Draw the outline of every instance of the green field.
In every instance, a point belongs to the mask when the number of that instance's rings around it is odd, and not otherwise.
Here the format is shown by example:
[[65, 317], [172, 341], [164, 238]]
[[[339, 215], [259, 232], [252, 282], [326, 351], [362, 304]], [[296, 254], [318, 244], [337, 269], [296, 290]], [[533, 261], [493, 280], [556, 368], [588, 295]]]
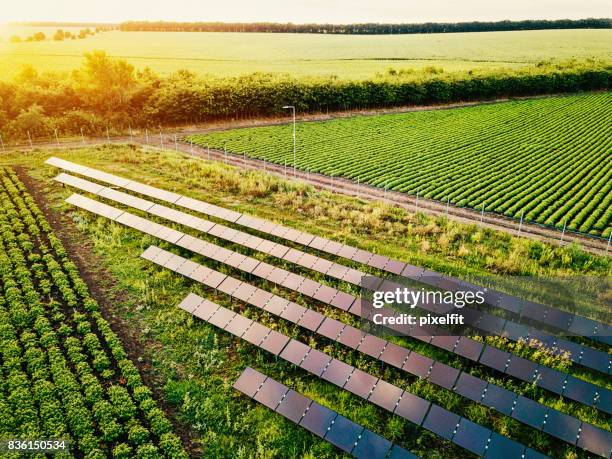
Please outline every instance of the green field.
[[[612, 215], [612, 93], [595, 94], [517, 101], [463, 108], [337, 119], [332, 121], [299, 123], [297, 127], [297, 167], [303, 170], [344, 177], [379, 187], [422, 196], [462, 206], [485, 210], [561, 228], [567, 223], [567, 229], [608, 237], [611, 231]], [[281, 125], [222, 131], [188, 137], [196, 143], [268, 160], [280, 164], [293, 164], [292, 125]]]
[[21, 34], [16, 26], [5, 26], [4, 33], [0, 27], [0, 65], [3, 69], [1, 78], [9, 78], [17, 73], [23, 65], [30, 64], [41, 70], [69, 71], [81, 65], [83, 53], [97, 49], [104, 50], [110, 55], [124, 58], [140, 69], [147, 66], [164, 75], [182, 69], [222, 76], [230, 76], [259, 72], [278, 72], [299, 75], [336, 75], [343, 78], [366, 78], [385, 71], [391, 67], [398, 69], [420, 69], [431, 66], [442, 68], [446, 71], [499, 67], [515, 67], [550, 59], [556, 60], [593, 58], [611, 60], [612, 30], [557, 30], [411, 35], [380, 35], [374, 36], [297, 34], [168, 32], [104, 32], [83, 40], [50, 41], [31, 43], [8, 43], [7, 37], [14, 34], [26, 36], [35, 30], [28, 26]]
[[[27, 155], [9, 152], [1, 157], [2, 166], [18, 165], [31, 189], [38, 189], [37, 198], [52, 212], [59, 236], [71, 243], [81, 262], [86, 264], [98, 294], [107, 297], [103, 310], [123, 331], [122, 339], [127, 336], [162, 399], [192, 438], [193, 457], [222, 458], [280, 457], [321, 458], [347, 457], [324, 441], [236, 392], [231, 386], [244, 367], [250, 365], [425, 458], [467, 458], [465, 451], [409, 422], [261, 350], [178, 310], [176, 304], [191, 291], [306, 343], [507, 436], [555, 457], [587, 459], [587, 453], [550, 437], [497, 412], [440, 387], [375, 360], [256, 308], [139, 258], [144, 249], [153, 243], [348, 323], [356, 325], [357, 318], [256, 277], [252, 277], [142, 233], [78, 209], [63, 202], [73, 191], [51, 180], [58, 172], [42, 163], [53, 155], [267, 219], [463, 278], [471, 278], [493, 272], [523, 275], [610, 275], [610, 259], [587, 254], [572, 246], [556, 247], [486, 229], [419, 214], [412, 214], [386, 205], [323, 192], [257, 171], [246, 171], [176, 153], [123, 146], [106, 146], [62, 151], [37, 150]], [[525, 383], [411, 338], [396, 337], [398, 343], [556, 409], [610, 430], [610, 418], [597, 410], [554, 395], [536, 385]], [[561, 358], [531, 354], [527, 348], [513, 348], [498, 338], [495, 345], [534, 359], [609, 388], [609, 377], [584, 369]], [[286, 269], [295, 269], [295, 265], [233, 243], [224, 246]], [[347, 291], [350, 286], [310, 270], [307, 277]], [[157, 457], [149, 446], [137, 457]], [[210, 234], [192, 232], [198, 237], [218, 243]], [[14, 315], [0, 318], [2, 329]], [[21, 341], [30, 342], [31, 337], [22, 335]]]

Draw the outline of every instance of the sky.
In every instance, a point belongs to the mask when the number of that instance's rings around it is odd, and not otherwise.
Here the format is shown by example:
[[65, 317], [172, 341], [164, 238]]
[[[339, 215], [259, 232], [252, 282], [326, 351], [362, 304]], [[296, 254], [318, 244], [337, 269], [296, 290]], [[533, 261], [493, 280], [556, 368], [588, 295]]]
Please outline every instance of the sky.
[[255, 22], [260, 21], [305, 23], [312, 22], [342, 23], [365, 22], [386, 22], [390, 23], [435, 21], [454, 22], [474, 20], [502, 20], [579, 18], [612, 16], [612, 1], [608, 0], [386, 0], [182, 0], [167, 1], [153, 0], [16, 0], [0, 0], [4, 4], [0, 10], [0, 22], [30, 21], [101, 22], [118, 22], [132, 20]]

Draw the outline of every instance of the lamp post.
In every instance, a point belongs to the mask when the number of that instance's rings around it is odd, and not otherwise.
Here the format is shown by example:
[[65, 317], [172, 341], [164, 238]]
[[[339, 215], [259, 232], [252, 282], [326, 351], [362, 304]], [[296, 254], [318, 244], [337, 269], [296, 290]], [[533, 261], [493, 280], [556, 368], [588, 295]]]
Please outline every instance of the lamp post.
[[292, 109], [293, 129], [293, 158], [294, 178], [296, 175], [296, 117], [295, 106], [284, 106], [281, 108], [286, 109]]

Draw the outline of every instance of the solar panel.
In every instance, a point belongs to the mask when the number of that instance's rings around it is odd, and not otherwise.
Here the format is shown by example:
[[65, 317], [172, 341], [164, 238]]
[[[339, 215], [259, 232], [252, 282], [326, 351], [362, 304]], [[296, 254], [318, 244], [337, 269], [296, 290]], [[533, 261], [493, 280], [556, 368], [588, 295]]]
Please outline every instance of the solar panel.
[[330, 303], [338, 291], [335, 289], [325, 285], [322, 285], [315, 293], [313, 297], [323, 303], [328, 304]]
[[423, 378], [427, 377], [429, 370], [433, 364], [433, 360], [429, 358], [419, 354], [413, 352], [409, 355], [404, 364], [402, 368], [406, 371], [416, 375]]
[[365, 428], [351, 453], [354, 457], [367, 459], [378, 458], [385, 458], [393, 445], [391, 442]]
[[403, 392], [399, 387], [394, 386], [383, 380], [379, 380], [371, 394], [368, 400], [375, 404], [384, 408], [389, 411], [393, 411], [399, 400]]
[[435, 384], [448, 389], [452, 389], [457, 378], [459, 374], [459, 370], [456, 369], [440, 362], [434, 362], [429, 375], [429, 380]]
[[462, 417], [455, 433], [452, 439], [453, 442], [477, 455], [482, 457], [485, 451], [489, 439], [491, 435], [491, 431]]
[[466, 372], [462, 372], [457, 380], [455, 384], [455, 392], [473, 401], [480, 401], [487, 385], [487, 382], [473, 376]]
[[330, 363], [322, 374], [320, 375], [322, 379], [324, 379], [338, 386], [343, 387], [346, 381], [351, 373], [355, 368], [347, 364], [336, 359], [332, 359]]
[[489, 459], [505, 459], [520, 458], [525, 449], [524, 446], [508, 438], [493, 432], [490, 438], [490, 441], [485, 453], [485, 458]]
[[548, 409], [544, 407], [540, 404], [521, 395], [519, 395], [516, 401], [516, 404], [512, 413], [512, 417], [526, 424], [539, 430], [541, 429], [544, 423]]
[[282, 398], [289, 390], [285, 385], [279, 383], [271, 378], [267, 378], [261, 387], [254, 396], [253, 399], [261, 403], [271, 409], [275, 410]]
[[298, 326], [299, 325], [307, 329], [312, 331], [316, 331], [324, 319], [326, 317], [321, 314], [311, 309], [307, 309], [298, 322]]
[[391, 450], [388, 456], [387, 455], [387, 459], [417, 459], [417, 456], [398, 446], [399, 445], [394, 445]]
[[390, 341], [380, 355], [380, 360], [385, 362], [393, 366], [398, 368], [402, 368], [404, 364], [410, 353], [410, 351], [391, 342]]
[[240, 287], [231, 295], [240, 300], [247, 302], [250, 297], [254, 294], [254, 292], [258, 290], [256, 287], [249, 284], [244, 283], [240, 285]]
[[193, 311], [193, 315], [206, 321], [208, 321], [211, 316], [218, 310], [219, 306], [209, 301], [205, 300]]
[[259, 372], [249, 367], [247, 367], [233, 385], [235, 389], [243, 393], [249, 397], [252, 398], [264, 382], [266, 380], [266, 376]]
[[280, 315], [286, 308], [290, 303], [289, 301], [278, 296], [274, 296], [266, 305], [263, 309], [275, 315]]
[[583, 423], [581, 427], [581, 431], [577, 442], [577, 446], [598, 455], [606, 457], [610, 457], [612, 450], [612, 438], [609, 432], [592, 425]]
[[273, 248], [268, 252], [269, 254], [278, 258], [283, 258], [289, 249], [289, 248], [281, 244], [275, 244]]
[[301, 420], [299, 424], [301, 426], [320, 437], [324, 437], [330, 425], [337, 415], [338, 414], [334, 412], [313, 401], [309, 408]]
[[259, 346], [263, 349], [268, 351], [274, 355], [278, 355], [289, 341], [288, 337], [272, 329], [271, 331], [264, 340]]
[[387, 341], [381, 339], [373, 335], [368, 334], [362, 341], [358, 348], [359, 351], [374, 358], [378, 359], [386, 345]]
[[220, 308], [207, 320], [213, 324], [220, 328], [224, 328], [234, 317], [237, 314], [232, 311], [225, 308]]
[[296, 340], [291, 339], [282, 351], [280, 357], [296, 365], [299, 365], [310, 350], [311, 348], [304, 344]]
[[573, 399], [573, 400], [577, 400], [584, 404], [591, 406], [594, 404], [594, 401], [596, 390], [593, 385], [574, 377], [568, 377], [563, 395]]
[[296, 303], [290, 302], [285, 308], [279, 316], [283, 318], [294, 323], [296, 323], [302, 316], [306, 312], [306, 308]]
[[350, 453], [353, 449], [358, 440], [360, 435], [364, 428], [353, 422], [341, 415], [337, 415], [324, 438], [332, 444], [345, 452]]
[[548, 416], [543, 427], [543, 431], [563, 440], [564, 441], [572, 445], [576, 443], [582, 422], [581, 421], [564, 413], [552, 409], [548, 411]]
[[317, 333], [322, 335], [332, 340], [336, 340], [336, 339], [346, 325], [338, 320], [333, 319], [329, 317], [326, 317], [323, 322], [318, 329]]
[[354, 394], [366, 399], [368, 398], [370, 393], [376, 385], [378, 378], [375, 377], [358, 369], [355, 369], [350, 376], [349, 380], [345, 384], [344, 388], [348, 390]]
[[241, 315], [237, 314], [228, 324], [225, 328], [225, 330], [235, 335], [236, 336], [241, 337], [250, 327], [253, 323], [253, 321]]
[[320, 286], [320, 284], [319, 283], [306, 278], [303, 281], [296, 290], [300, 293], [307, 296], [312, 297], [316, 291]]
[[310, 399], [291, 389], [290, 389], [277, 408], [276, 411], [288, 419], [295, 423], [299, 423], [302, 417], [312, 402]]
[[448, 440], [450, 440], [453, 436], [460, 419], [461, 417], [441, 407], [432, 404], [432, 405], [423, 423], [423, 427], [431, 431]]
[[533, 380], [537, 371], [538, 365], [526, 359], [516, 356], [511, 356], [506, 372], [509, 374], [525, 381]]
[[357, 349], [365, 334], [364, 332], [354, 327], [347, 325], [342, 331], [337, 340], [339, 342], [353, 349]]
[[420, 426], [431, 405], [431, 403], [408, 392], [404, 391], [400, 400], [395, 409], [394, 413]]
[[190, 313], [192, 313], [203, 301], [203, 299], [197, 295], [190, 293], [181, 302], [178, 307]]
[[491, 368], [493, 368], [499, 371], [504, 372], [510, 356], [508, 353], [500, 350], [491, 346], [486, 345], [482, 354], [480, 357], [479, 362]]
[[304, 277], [301, 276], [293, 273], [290, 273], [282, 280], [281, 285], [286, 288], [292, 290], [296, 290], [299, 285], [303, 282], [304, 278]]
[[516, 394], [498, 386], [491, 384], [489, 384], [486, 389], [482, 402], [486, 406], [493, 408], [502, 413], [508, 416], [511, 414], [515, 399], [518, 398]]
[[305, 357], [301, 363], [300, 367], [318, 376], [320, 376], [332, 359], [327, 355], [315, 349], [311, 349], [309, 353]]
[[93, 194], [96, 194], [100, 191], [105, 188], [104, 186], [87, 181], [65, 173], [61, 173], [53, 179], [60, 183], [74, 187]]
[[245, 332], [242, 338], [252, 344], [258, 346], [270, 331], [269, 328], [262, 325], [255, 321], [250, 328]]

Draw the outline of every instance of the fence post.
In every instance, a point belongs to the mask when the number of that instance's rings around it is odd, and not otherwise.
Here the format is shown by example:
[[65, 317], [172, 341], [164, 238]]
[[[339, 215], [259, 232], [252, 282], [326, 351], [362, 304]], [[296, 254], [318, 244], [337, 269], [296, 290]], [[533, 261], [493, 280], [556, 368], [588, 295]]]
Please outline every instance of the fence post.
[[133, 133], [131, 127], [131, 125], [129, 125], [130, 141], [132, 144], [133, 142]]
[[524, 210], [522, 210], [521, 214], [520, 223], [519, 221], [518, 235], [520, 238], [522, 228], [524, 212]]
[[107, 141], [110, 145], [110, 138], [109, 129], [107, 126], [106, 130], [107, 136]]
[[160, 148], [163, 148], [163, 139], [162, 132], [160, 129]]
[[54, 132], [56, 140], [56, 142], [58, 146], [60, 145], [58, 136], [58, 132], [56, 128], [54, 131]]
[[445, 212], [447, 217], [448, 217], [449, 209], [450, 198], [451, 197], [447, 196], [447, 201], [446, 210]]
[[606, 254], [607, 254], [609, 249], [612, 237], [612, 231], [609, 236], [606, 248]]
[[2, 151], [5, 151], [5, 148], [2, 137], [0, 134], [0, 144], [2, 148]]
[[28, 136], [29, 142], [31, 149], [33, 149], [33, 144], [32, 140], [29, 129], [27, 132]]
[[85, 145], [83, 130], [82, 126], [80, 129], [80, 131], [82, 140], [82, 144]]
[[560, 241], [559, 246], [562, 246], [564, 235], [566, 229], [567, 219], [564, 222], [564, 224], [562, 232], [560, 237]]
[[482, 203], [481, 206], [481, 210], [480, 221], [479, 226], [482, 227], [484, 214], [484, 203]]
[[145, 132], [146, 144], [149, 145], [149, 141], [148, 128], [145, 128]]
[[415, 213], [417, 213], [419, 209], [418, 204], [419, 195], [420, 189], [417, 189], [415, 204]]

